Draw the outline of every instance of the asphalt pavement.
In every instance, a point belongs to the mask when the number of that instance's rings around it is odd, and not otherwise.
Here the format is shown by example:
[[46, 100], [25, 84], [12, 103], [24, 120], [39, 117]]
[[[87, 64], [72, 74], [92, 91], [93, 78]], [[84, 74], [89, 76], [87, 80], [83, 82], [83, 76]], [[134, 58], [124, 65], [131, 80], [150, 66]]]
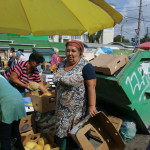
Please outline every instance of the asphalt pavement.
[[125, 150], [150, 150], [150, 135], [139, 134], [135, 134], [137, 135], [134, 137], [135, 138], [131, 140], [127, 142], [126, 141], [126, 145]]

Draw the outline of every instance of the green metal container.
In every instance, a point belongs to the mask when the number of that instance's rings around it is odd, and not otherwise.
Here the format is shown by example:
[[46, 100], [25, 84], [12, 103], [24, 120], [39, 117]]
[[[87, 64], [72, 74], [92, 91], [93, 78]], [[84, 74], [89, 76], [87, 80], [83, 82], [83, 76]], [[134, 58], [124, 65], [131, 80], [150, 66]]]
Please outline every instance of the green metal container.
[[138, 51], [130, 61], [125, 66], [119, 73], [117, 76], [108, 76], [97, 74], [97, 85], [96, 89], [97, 97], [97, 104], [101, 101], [105, 101], [116, 106], [122, 111], [126, 113], [132, 118], [135, 120], [139, 129], [147, 134], [150, 130], [150, 52], [148, 52]]

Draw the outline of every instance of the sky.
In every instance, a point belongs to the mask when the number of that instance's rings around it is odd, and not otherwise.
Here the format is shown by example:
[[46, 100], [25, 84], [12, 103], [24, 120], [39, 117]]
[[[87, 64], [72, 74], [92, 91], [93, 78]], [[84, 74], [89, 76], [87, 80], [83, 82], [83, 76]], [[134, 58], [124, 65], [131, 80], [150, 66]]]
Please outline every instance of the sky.
[[[139, 12], [140, 0], [105, 0], [106, 2], [110, 4], [114, 4], [115, 5], [115, 9], [121, 13], [124, 17], [122, 23], [115, 26], [115, 36], [117, 35], [121, 35], [121, 25], [122, 27], [122, 35], [127, 39], [131, 40], [132, 37], [133, 39], [136, 35], [135, 29], [138, 29], [138, 24]], [[141, 31], [140, 29], [141, 38], [144, 37], [144, 36], [147, 32], [148, 31], [150, 37], [150, 0], [142, 0], [142, 5], [141, 22]]]

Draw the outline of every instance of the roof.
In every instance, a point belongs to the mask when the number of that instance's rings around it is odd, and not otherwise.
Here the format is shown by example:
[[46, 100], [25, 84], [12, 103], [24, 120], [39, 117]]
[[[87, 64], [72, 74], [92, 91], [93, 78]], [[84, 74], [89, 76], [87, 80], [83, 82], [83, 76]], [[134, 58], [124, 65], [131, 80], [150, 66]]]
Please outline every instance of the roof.
[[16, 49], [32, 49], [34, 47], [55, 47], [61, 50], [65, 50], [65, 43], [54, 42], [50, 42], [47, 40], [33, 40], [27, 37], [23, 37], [18, 35], [8, 34], [0, 33], [0, 47], [4, 46], [13, 47]]
[[119, 48], [121, 50], [131, 50], [132, 49], [133, 51], [134, 47], [135, 46], [126, 46], [128, 45], [124, 46], [126, 44], [119, 45], [121, 44], [118, 45], [117, 43], [115, 44], [116, 43], [112, 44], [113, 43], [105, 44], [91, 43], [84, 43], [90, 48], [94, 48], [105, 47], [109, 47], [114, 48], [112, 47], [117, 48]]

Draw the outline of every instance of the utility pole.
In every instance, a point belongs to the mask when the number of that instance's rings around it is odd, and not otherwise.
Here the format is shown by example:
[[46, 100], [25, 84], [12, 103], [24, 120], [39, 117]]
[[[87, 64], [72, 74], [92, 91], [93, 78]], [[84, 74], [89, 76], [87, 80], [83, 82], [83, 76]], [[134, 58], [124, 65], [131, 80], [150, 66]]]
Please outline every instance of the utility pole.
[[142, 4], [142, 0], [140, 0], [139, 15], [138, 24], [138, 44], [140, 44], [140, 32], [141, 28], [140, 30], [141, 18], [141, 14]]
[[121, 25], [121, 43], [123, 38], [122, 37], [122, 33], [123, 25]]
[[148, 31], [149, 33], [148, 28], [147, 26], [147, 35], [146, 39], [147, 37], [146, 41], [148, 42], [149, 38], [148, 35], [149, 35]]

